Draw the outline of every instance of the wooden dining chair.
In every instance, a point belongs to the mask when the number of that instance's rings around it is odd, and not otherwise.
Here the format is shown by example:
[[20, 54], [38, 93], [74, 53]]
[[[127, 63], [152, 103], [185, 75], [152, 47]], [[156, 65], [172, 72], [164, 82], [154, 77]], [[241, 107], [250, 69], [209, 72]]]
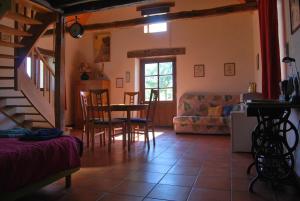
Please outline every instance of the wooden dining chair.
[[[108, 133], [108, 146], [109, 152], [111, 149], [111, 143], [113, 135], [112, 134], [114, 128], [122, 128], [123, 138], [123, 143], [124, 145], [125, 135], [125, 130], [124, 121], [117, 119], [112, 119], [111, 114], [110, 104], [109, 93], [108, 89], [98, 89], [94, 90], [90, 90], [91, 96], [91, 104], [93, 108], [95, 108], [92, 113], [91, 111], [92, 118], [96, 120], [92, 125], [91, 123], [92, 141], [92, 149], [94, 149], [94, 139], [93, 137], [95, 132], [95, 128], [100, 130], [100, 132]], [[104, 110], [103, 107], [107, 107]]]
[[155, 147], [155, 139], [154, 122], [154, 118], [157, 106], [158, 99], [159, 95], [159, 91], [155, 89], [152, 89], [150, 94], [150, 98], [148, 103], [148, 107], [146, 113], [146, 117], [144, 118], [134, 118], [130, 119], [133, 131], [131, 132], [139, 134], [144, 134], [145, 136], [145, 140], [147, 143], [148, 148], [150, 148], [149, 135], [149, 130], [151, 129], [153, 137], [153, 144]]
[[[92, 104], [91, 103], [91, 95], [89, 91], [80, 91], [80, 97], [82, 113], [83, 121], [83, 130], [81, 138], [83, 142], [84, 135], [86, 135], [87, 148], [88, 146], [89, 148], [90, 140], [90, 131], [91, 125], [95, 123], [97, 121], [89, 113], [88, 106], [89, 108]], [[101, 146], [103, 142], [105, 145], [105, 139], [104, 132], [98, 132], [97, 134], [93, 133], [93, 138], [97, 135], [99, 135], [100, 139], [100, 144]]]
[[[139, 92], [124, 92], [124, 96], [123, 101], [124, 104], [131, 104], [129, 105], [138, 104], [140, 101], [139, 96]], [[119, 135], [121, 134], [120, 129], [121, 128], [115, 128], [113, 134], [113, 141], [115, 140], [115, 136]], [[122, 117], [118, 117], [118, 119], [123, 120], [126, 127], [127, 116], [126, 112], [123, 112], [123, 113]], [[131, 116], [133, 116], [133, 112], [131, 112]], [[133, 139], [135, 138], [130, 138]]]

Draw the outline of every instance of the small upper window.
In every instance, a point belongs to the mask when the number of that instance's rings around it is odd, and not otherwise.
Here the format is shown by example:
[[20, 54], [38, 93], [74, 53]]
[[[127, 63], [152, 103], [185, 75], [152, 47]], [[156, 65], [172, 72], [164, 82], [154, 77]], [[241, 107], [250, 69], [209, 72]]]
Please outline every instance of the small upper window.
[[144, 33], [150, 33], [165, 32], [167, 31], [167, 23], [165, 22], [161, 22], [163, 23], [156, 23], [144, 25]]
[[[160, 3], [156, 3], [148, 5], [145, 5], [137, 7], [137, 11], [141, 11], [141, 15], [145, 17], [156, 16], [161, 15], [165, 15], [170, 12], [170, 7], [174, 7], [176, 3], [172, 2], [162, 2]], [[151, 33], [166, 32], [167, 30], [167, 22], [165, 22], [164, 17], [157, 17], [159, 18], [155, 19], [155, 23], [151, 23], [147, 24], [144, 25], [144, 33]]]

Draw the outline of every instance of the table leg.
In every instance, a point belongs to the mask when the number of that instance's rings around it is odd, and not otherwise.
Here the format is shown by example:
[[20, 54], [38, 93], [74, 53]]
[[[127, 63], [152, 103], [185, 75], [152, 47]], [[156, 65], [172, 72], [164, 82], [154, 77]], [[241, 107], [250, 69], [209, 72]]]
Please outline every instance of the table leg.
[[131, 120], [130, 122], [131, 117], [130, 110], [127, 110], [127, 126], [128, 140], [128, 151], [130, 151], [131, 136]]

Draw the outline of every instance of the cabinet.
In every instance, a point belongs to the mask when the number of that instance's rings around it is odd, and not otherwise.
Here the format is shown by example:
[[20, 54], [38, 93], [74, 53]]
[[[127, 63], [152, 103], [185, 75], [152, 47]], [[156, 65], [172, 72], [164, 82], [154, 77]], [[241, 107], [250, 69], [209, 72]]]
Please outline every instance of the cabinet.
[[80, 91], [88, 91], [92, 89], [110, 89], [110, 81], [108, 80], [80, 80], [82, 81], [77, 81], [75, 85], [75, 127], [79, 129], [82, 129], [83, 127], [83, 120], [81, 107], [80, 98]]

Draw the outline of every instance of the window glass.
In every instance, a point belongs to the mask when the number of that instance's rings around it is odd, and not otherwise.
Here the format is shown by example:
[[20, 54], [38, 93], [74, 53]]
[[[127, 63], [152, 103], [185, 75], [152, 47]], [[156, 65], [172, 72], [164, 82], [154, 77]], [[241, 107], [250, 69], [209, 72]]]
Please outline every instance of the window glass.
[[168, 75], [164, 76], [160, 76], [159, 79], [159, 88], [166, 88], [173, 87], [173, 76], [171, 75]]
[[26, 71], [27, 75], [31, 78], [31, 59], [32, 58], [28, 57], [26, 59]]
[[43, 77], [44, 73], [44, 64], [41, 60], [39, 61], [40, 65], [40, 88], [44, 88], [44, 75]]
[[158, 88], [158, 76], [151, 76], [149, 77], [145, 77], [145, 88]]
[[144, 33], [151, 33], [166, 32], [167, 30], [167, 23], [165, 22], [161, 22], [163, 23], [156, 23], [144, 25]]
[[158, 64], [156, 63], [148, 63], [150, 64], [145, 64], [145, 76], [157, 75], [158, 73]]
[[162, 101], [172, 101], [173, 99], [173, 89], [171, 88], [167, 88], [169, 89], [160, 89], [159, 92], [159, 100]]
[[163, 63], [159, 63], [159, 74], [162, 75], [168, 75], [172, 74], [172, 71], [173, 67], [172, 62], [161, 62]]

